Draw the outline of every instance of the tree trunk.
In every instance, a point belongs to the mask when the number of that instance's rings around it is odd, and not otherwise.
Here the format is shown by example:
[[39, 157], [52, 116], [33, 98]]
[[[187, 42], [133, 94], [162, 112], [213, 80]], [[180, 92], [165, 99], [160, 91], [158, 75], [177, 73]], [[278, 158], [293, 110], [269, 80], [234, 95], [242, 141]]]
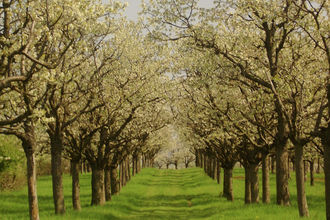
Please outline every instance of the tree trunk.
[[325, 188], [326, 206], [326, 219], [329, 220], [330, 218], [330, 147], [329, 145], [325, 147], [324, 154], [324, 165], [325, 183]]
[[125, 158], [122, 162], [122, 168], [123, 166], [122, 170], [123, 180], [123, 184], [121, 185], [126, 186], [127, 179], [126, 164], [126, 160]]
[[314, 186], [314, 159], [312, 158], [310, 162], [310, 185], [313, 186]]
[[80, 197], [80, 192], [79, 175], [79, 169], [80, 171], [79, 164], [79, 160], [72, 159], [71, 161], [71, 165], [72, 183], [72, 199], [73, 209], [79, 211], [81, 210]]
[[258, 169], [258, 164], [251, 164], [250, 167], [249, 177], [251, 186], [251, 202], [254, 203], [258, 203], [259, 201], [259, 186]]
[[196, 167], [200, 167], [200, 157], [199, 152], [196, 148], [195, 151], [195, 165]]
[[210, 164], [210, 177], [213, 179], [215, 179], [214, 173], [215, 173], [214, 169], [215, 170], [214, 160], [215, 161], [213, 157], [211, 157]]
[[251, 184], [249, 176], [250, 176], [250, 170], [248, 166], [246, 166], [244, 167], [245, 173], [245, 204], [250, 204], [251, 202]]
[[[144, 168], [149, 168], [150, 166], [150, 158], [147, 156], [145, 156], [145, 167], [141, 167]], [[143, 162], [143, 161], [142, 160], [142, 162]]]
[[223, 192], [223, 196], [227, 198], [227, 200], [232, 201], [234, 200], [233, 194], [232, 181], [232, 168], [224, 168], [224, 179]]
[[287, 160], [288, 166], [287, 164], [288, 169], [287, 173], [288, 177], [288, 179], [291, 179], [290, 168], [290, 158], [288, 154]]
[[147, 160], [146, 162], [146, 157], [143, 153], [142, 156], [142, 168], [145, 168], [146, 166], [146, 164]]
[[308, 166], [307, 161], [304, 161], [303, 159], [303, 166], [304, 178], [304, 182], [307, 182], [307, 180]]
[[130, 162], [129, 157], [128, 156], [126, 162], [127, 176], [127, 180], [130, 181], [131, 177]]
[[111, 181], [111, 195], [117, 195], [119, 193], [120, 189], [120, 184], [118, 179], [117, 166], [113, 165], [109, 168], [111, 169], [111, 173], [110, 177]]
[[138, 153], [136, 160], [137, 158], [137, 172], [138, 174], [141, 170], [141, 158], [139, 154]]
[[290, 204], [290, 196], [288, 182], [288, 162], [287, 164], [288, 152], [286, 146], [286, 141], [281, 141], [276, 147], [276, 179], [277, 199], [277, 204], [280, 205], [289, 206]]
[[124, 183], [124, 169], [122, 161], [119, 166], [119, 171], [120, 185], [120, 189], [123, 187]]
[[62, 169], [62, 148], [63, 150], [62, 141], [60, 134], [53, 134], [55, 135], [51, 135], [51, 169], [52, 177], [53, 197], [55, 209], [55, 214], [64, 214], [65, 212], [64, 194], [63, 191]]
[[80, 163], [80, 169], [81, 167], [80, 172], [82, 175], [84, 172], [84, 162], [82, 159]]
[[217, 165], [217, 161], [214, 157], [213, 159], [213, 167], [212, 165], [213, 169], [213, 174], [212, 175], [214, 180], [218, 179], [217, 178], [217, 172], [218, 170]]
[[87, 161], [86, 165], [87, 169], [87, 173], [90, 173], [91, 171], [91, 167], [89, 163]]
[[217, 169], [216, 169], [217, 183], [220, 184], [220, 174], [221, 170], [219, 161], [220, 160], [216, 159], [216, 163]]
[[317, 165], [316, 173], [319, 174], [320, 172], [320, 165], [321, 167], [320, 163], [320, 159], [319, 156], [317, 162], [318, 160]]
[[212, 159], [213, 161], [212, 157], [209, 157], [208, 162], [208, 167], [207, 172], [208, 170], [208, 176], [212, 178], [214, 178], [212, 176], [213, 172], [212, 169], [213, 171], [212, 164], [213, 166]]
[[274, 174], [275, 172], [275, 165], [276, 161], [275, 156], [274, 154], [271, 158], [271, 173]]
[[[34, 137], [34, 131], [32, 130], [30, 135], [30, 140], [22, 140], [22, 145], [26, 156], [27, 162], [27, 175], [28, 193], [29, 207], [29, 211], [30, 219], [33, 220], [39, 220], [39, 213], [38, 204], [37, 189], [36, 170], [36, 166], [35, 155], [34, 151], [36, 147], [36, 143]], [[32, 129], [32, 127], [28, 127], [28, 129]]]
[[[326, 210], [326, 219], [329, 220], [330, 218], [330, 134], [330, 124], [327, 125], [329, 126], [325, 129], [323, 129], [321, 140], [322, 140], [322, 144], [324, 148], [324, 165], [325, 183], [325, 190]], [[328, 88], [328, 97], [330, 100], [330, 88]]]
[[270, 195], [269, 178], [269, 165], [268, 154], [263, 154], [262, 161], [262, 179], [263, 195], [262, 200], [263, 198], [263, 203], [267, 203], [266, 204], [270, 203]]
[[136, 162], [135, 157], [133, 154], [132, 161], [132, 176], [135, 176], [136, 172]]
[[95, 205], [96, 206], [105, 204], [105, 200], [104, 181], [104, 169], [93, 164], [92, 167], [92, 198], [91, 205]]
[[111, 180], [110, 175], [111, 177], [111, 171], [109, 166], [105, 166], [107, 167], [104, 170], [104, 179], [105, 195], [105, 199], [106, 201], [110, 201], [111, 199]]
[[80, 169], [81, 167], [80, 172], [82, 175], [84, 172], [84, 168], [83, 161], [82, 159], [80, 163]]
[[204, 162], [205, 164], [204, 160], [205, 162], [205, 157], [204, 153], [201, 152], [200, 155], [200, 167], [203, 168], [204, 168]]
[[297, 197], [299, 213], [301, 217], [308, 217], [309, 215], [308, 207], [306, 197], [305, 190], [304, 171], [303, 149], [303, 146], [296, 144], [295, 149], [295, 161], [296, 177]]
[[207, 174], [207, 167], [208, 161], [208, 157], [205, 153], [204, 156], [204, 164], [203, 165], [205, 173]]

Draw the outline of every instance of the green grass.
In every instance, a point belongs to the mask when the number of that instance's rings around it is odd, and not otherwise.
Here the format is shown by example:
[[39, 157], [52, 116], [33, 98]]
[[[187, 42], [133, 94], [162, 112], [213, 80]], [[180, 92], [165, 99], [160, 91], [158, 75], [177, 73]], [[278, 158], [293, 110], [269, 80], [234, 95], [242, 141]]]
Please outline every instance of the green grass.
[[[39, 178], [38, 183], [38, 189], [40, 213], [40, 219], [141, 219], [145, 220], [170, 219], [174, 220], [181, 219], [277, 219], [286, 220], [299, 219], [296, 200], [296, 190], [294, 184], [294, 176], [291, 177], [290, 188], [292, 207], [282, 207], [275, 205], [275, 176], [271, 174], [271, 193], [272, 204], [268, 205], [261, 204], [249, 205], [244, 205], [244, 173], [242, 169], [236, 169], [234, 172], [234, 202], [228, 202], [225, 198], [219, 197], [222, 187], [218, 185], [215, 181], [206, 176], [200, 168], [191, 168], [190, 169], [176, 170], [145, 169], [130, 181], [126, 187], [124, 187], [119, 196], [113, 196], [112, 201], [101, 207], [90, 207], [90, 175], [81, 175], [81, 192], [82, 212], [76, 212], [72, 210], [71, 199], [71, 181], [69, 176], [64, 176], [65, 201], [67, 210], [65, 216], [54, 216], [53, 206], [51, 180], [49, 176]], [[26, 189], [20, 191], [0, 193], [0, 219], [28, 219], [28, 209]], [[324, 184], [322, 181], [317, 181], [313, 187], [306, 184], [306, 190], [310, 213], [310, 219], [325, 219]], [[319, 175], [318, 178], [324, 178]]]

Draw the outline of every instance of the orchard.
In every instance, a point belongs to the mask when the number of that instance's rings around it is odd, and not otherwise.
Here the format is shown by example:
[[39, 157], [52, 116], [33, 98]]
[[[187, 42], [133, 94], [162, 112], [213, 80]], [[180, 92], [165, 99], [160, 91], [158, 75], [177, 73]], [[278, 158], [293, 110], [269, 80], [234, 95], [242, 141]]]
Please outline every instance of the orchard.
[[[53, 213], [65, 217], [68, 205], [77, 212], [85, 209], [80, 194], [81, 176], [90, 178], [90, 206], [111, 205], [113, 197], [121, 197], [120, 191], [145, 168], [180, 170], [151, 175], [176, 175], [182, 168], [198, 167], [222, 186], [221, 197], [234, 203], [233, 173], [241, 168], [244, 176], [244, 204], [275, 204], [283, 209], [296, 203], [297, 216], [310, 217], [309, 196], [306, 192], [308, 171], [311, 188], [317, 179], [314, 175], [321, 175], [325, 219], [330, 219], [330, 30], [329, 16], [330, 4], [328, 0], [281, 0], [265, 1], [243, 0], [215, 0], [209, 8], [202, 7], [198, 0], [142, 0], [139, 19], [132, 21], [123, 16], [127, 5], [119, 1], [81, 0], [22, 0], [1, 0], [0, 8], [0, 191], [14, 191], [26, 186], [30, 220], [40, 219], [37, 183], [44, 174], [50, 175]], [[71, 204], [66, 203], [63, 180], [69, 173], [71, 180]], [[294, 179], [295, 191], [294, 202], [290, 190], [291, 175]], [[188, 207], [194, 206], [193, 199], [188, 198]], [[275, 180], [273, 187], [270, 176], [273, 172]], [[276, 192], [272, 201], [272, 186]]]

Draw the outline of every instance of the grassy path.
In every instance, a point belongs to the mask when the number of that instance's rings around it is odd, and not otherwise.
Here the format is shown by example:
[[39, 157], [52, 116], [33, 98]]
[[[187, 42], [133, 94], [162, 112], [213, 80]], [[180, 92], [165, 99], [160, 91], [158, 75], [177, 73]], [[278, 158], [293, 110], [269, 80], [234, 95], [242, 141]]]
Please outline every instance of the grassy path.
[[220, 198], [214, 193], [207, 193], [203, 192], [205, 177], [202, 176], [194, 170], [184, 171], [160, 170], [153, 170], [148, 172], [151, 177], [149, 182], [144, 182], [143, 179], [137, 179], [134, 184], [142, 186], [137, 188], [138, 194], [134, 192], [124, 192], [130, 195], [136, 194], [132, 198], [130, 205], [137, 208], [129, 211], [129, 216], [122, 216], [125, 217], [140, 219], [181, 219], [204, 218], [210, 216], [212, 213], [212, 207], [206, 208], [205, 205], [212, 205], [212, 199], [215, 203]]
[[[53, 207], [51, 193], [51, 177], [41, 177], [38, 181], [38, 188], [40, 212], [41, 219], [133, 219], [151, 220], [166, 219], [172, 220], [183, 219], [272, 219], [290, 220], [293, 219], [299, 219], [295, 198], [294, 178], [292, 178], [290, 185], [290, 189], [292, 201], [292, 207], [280, 207], [275, 204], [275, 180], [273, 175], [271, 175], [271, 184], [272, 204], [266, 205], [261, 204], [249, 205], [244, 205], [244, 180], [242, 177], [243, 173], [241, 169], [234, 171], [234, 192], [235, 202], [229, 202], [219, 196], [221, 190], [219, 185], [204, 174], [202, 170], [197, 168], [172, 170], [144, 169], [141, 173], [136, 176], [124, 187], [119, 195], [112, 198], [112, 201], [101, 207], [90, 207], [90, 175], [83, 175], [81, 178], [81, 192], [82, 212], [74, 212], [71, 207], [71, 182], [69, 176], [65, 176], [64, 180], [65, 198], [67, 210], [66, 216], [55, 216], [53, 213]], [[5, 219], [28, 219], [28, 211], [26, 194], [25, 190], [9, 193], [0, 193], [0, 220]], [[325, 219], [324, 194], [324, 185], [320, 182], [316, 182], [316, 186], [312, 187], [307, 186], [307, 197], [310, 209], [311, 219]]]

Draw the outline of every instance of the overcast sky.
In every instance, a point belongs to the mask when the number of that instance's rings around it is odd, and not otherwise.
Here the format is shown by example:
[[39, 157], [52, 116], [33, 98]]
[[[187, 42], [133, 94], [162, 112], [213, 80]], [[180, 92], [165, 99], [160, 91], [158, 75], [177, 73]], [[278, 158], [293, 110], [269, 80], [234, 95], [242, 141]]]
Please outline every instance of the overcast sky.
[[[128, 2], [129, 5], [126, 10], [125, 14], [129, 19], [136, 20], [137, 18], [137, 13], [141, 10], [140, 6], [141, 2], [141, 0], [119, 0], [123, 2]], [[207, 7], [209, 7], [213, 5], [213, 0], [200, 0], [200, 6]]]

